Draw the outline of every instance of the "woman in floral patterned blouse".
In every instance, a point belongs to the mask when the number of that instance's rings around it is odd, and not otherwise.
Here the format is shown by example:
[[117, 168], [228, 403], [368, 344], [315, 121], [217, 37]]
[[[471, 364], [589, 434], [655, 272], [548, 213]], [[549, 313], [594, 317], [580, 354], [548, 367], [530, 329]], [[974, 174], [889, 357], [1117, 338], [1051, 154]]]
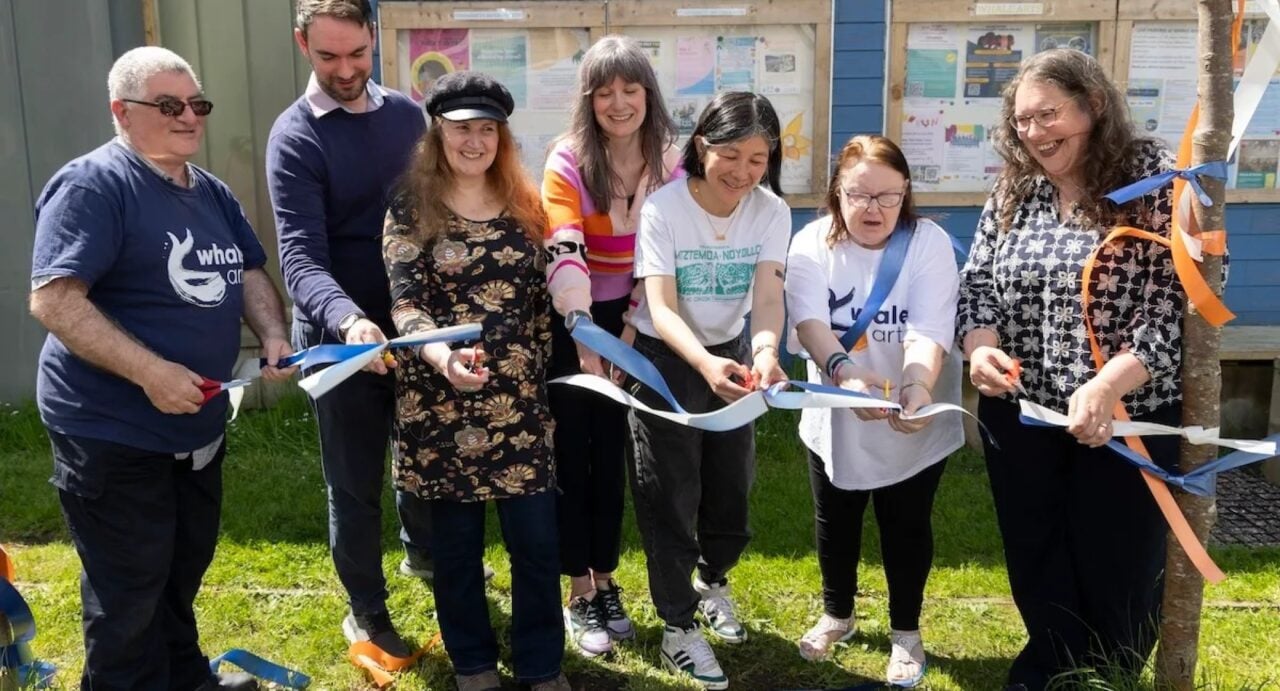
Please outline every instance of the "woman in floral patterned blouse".
[[560, 617], [552, 421], [543, 376], [550, 343], [550, 313], [540, 246], [546, 224], [538, 192], [523, 170], [506, 119], [513, 109], [513, 98], [501, 84], [479, 73], [459, 72], [439, 78], [424, 103], [432, 122], [414, 154], [400, 194], [388, 214], [382, 247], [390, 281], [393, 320], [401, 335], [465, 323], [483, 323], [481, 344], [453, 350], [441, 343], [399, 355], [393, 473], [396, 487], [411, 496], [412, 509], [432, 512], [435, 600], [443, 639], [463, 691], [499, 688], [497, 642], [488, 618], [481, 565], [486, 500], [496, 500], [504, 540], [510, 554], [513, 586], [512, 647], [516, 679], [539, 690], [569, 688], [560, 672], [563, 649], [563, 623]]
[[[1011, 688], [1043, 689], [1053, 676], [1088, 667], [1126, 678], [1139, 673], [1156, 640], [1165, 550], [1165, 525], [1137, 470], [1103, 446], [1112, 436], [1112, 414], [1119, 401], [1133, 418], [1177, 425], [1180, 418], [1180, 318], [1184, 300], [1167, 248], [1144, 240], [1112, 243], [1100, 251], [1087, 306], [1081, 303], [1082, 266], [1113, 225], [1129, 225], [1168, 235], [1171, 207], [1167, 187], [1119, 207], [1102, 198], [1107, 192], [1170, 168], [1172, 159], [1157, 143], [1134, 134], [1124, 97], [1093, 58], [1072, 49], [1056, 49], [1031, 57], [1003, 93], [1002, 121], [996, 125], [995, 142], [1006, 164], [982, 213], [972, 251], [962, 274], [958, 326], [970, 362], [971, 380], [980, 393], [979, 415], [1001, 446], [986, 445], [987, 465], [1004, 545], [1011, 589], [1030, 638], [1008, 673]], [[1021, 425], [1015, 393], [1069, 416], [1066, 430]], [[1167, 467], [1176, 463], [1176, 437], [1145, 437], [1154, 461]], [[1084, 319], [1091, 321], [1107, 364], [1095, 372]]]

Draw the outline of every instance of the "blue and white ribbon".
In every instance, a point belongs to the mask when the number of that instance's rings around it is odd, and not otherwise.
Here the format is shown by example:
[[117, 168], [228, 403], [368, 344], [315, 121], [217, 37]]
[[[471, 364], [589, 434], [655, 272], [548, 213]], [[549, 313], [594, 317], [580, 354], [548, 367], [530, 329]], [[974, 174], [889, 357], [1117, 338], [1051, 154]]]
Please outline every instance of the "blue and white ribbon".
[[293, 689], [305, 689], [312, 680], [306, 675], [265, 659], [241, 649], [232, 649], [210, 660], [210, 669], [212, 673], [217, 674], [223, 662], [233, 664], [259, 679], [281, 687]]
[[1228, 178], [1227, 162], [1223, 161], [1212, 161], [1184, 169], [1176, 169], [1142, 179], [1109, 193], [1104, 197], [1118, 204], [1123, 204], [1166, 186], [1176, 178], [1182, 178], [1186, 180], [1204, 206], [1212, 206], [1212, 200], [1199, 183], [1199, 175], [1224, 180]]
[[318, 398], [328, 392], [390, 349], [413, 347], [436, 343], [445, 343], [478, 339], [481, 334], [481, 323], [472, 323], [431, 330], [399, 337], [380, 344], [361, 344], [337, 347], [317, 346], [294, 354], [299, 359], [289, 364], [303, 364], [309, 366], [334, 362], [332, 366], [305, 377], [299, 382], [299, 386], [313, 398]]

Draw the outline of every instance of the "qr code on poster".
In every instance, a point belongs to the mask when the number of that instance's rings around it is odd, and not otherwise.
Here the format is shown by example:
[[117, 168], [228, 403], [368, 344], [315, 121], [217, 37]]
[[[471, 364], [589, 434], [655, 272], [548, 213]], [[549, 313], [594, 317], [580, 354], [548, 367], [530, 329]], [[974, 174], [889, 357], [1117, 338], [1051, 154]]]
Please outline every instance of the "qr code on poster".
[[910, 166], [912, 180], [919, 183], [928, 183], [935, 184], [939, 182], [940, 170], [941, 166], [935, 165], [923, 165], [919, 166]]
[[906, 97], [924, 97], [924, 83], [918, 81], [916, 82], [908, 82], [906, 86]]

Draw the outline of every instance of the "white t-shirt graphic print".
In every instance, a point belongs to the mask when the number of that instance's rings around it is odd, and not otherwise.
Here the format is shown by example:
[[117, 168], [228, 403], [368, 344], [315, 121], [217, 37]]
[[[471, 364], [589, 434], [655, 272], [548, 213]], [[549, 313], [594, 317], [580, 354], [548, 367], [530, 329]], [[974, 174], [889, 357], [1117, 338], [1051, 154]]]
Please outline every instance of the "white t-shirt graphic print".
[[[764, 188], [758, 186], [739, 202], [723, 240], [718, 238], [710, 217], [694, 200], [684, 179], [668, 184], [650, 195], [642, 210], [635, 255], [635, 275], [639, 280], [649, 276], [673, 276], [677, 281], [677, 312], [704, 346], [721, 344], [736, 338], [744, 328], [744, 317], [750, 310], [756, 265], [764, 260], [785, 263], [791, 228], [790, 209], [783, 200]], [[640, 333], [659, 339], [646, 301], [643, 297], [630, 319]]]
[[[953, 348], [958, 290], [958, 273], [949, 236], [931, 220], [919, 220], [897, 281], [866, 331], [867, 348], [850, 354], [854, 363], [889, 379], [894, 387], [892, 397], [896, 402], [901, 385], [905, 341], [926, 338], [944, 348], [943, 369], [933, 389], [933, 402], [960, 403], [960, 358]], [[867, 490], [898, 483], [941, 460], [963, 444], [963, 425], [957, 412], [937, 415], [925, 429], [913, 434], [896, 433], [885, 420], [860, 421], [848, 410], [804, 409], [799, 432], [806, 446], [823, 459], [828, 477], [838, 489]], [[808, 320], [819, 320], [841, 335], [858, 318], [873, 284], [884, 249], [870, 250], [847, 241], [832, 248], [825, 242], [832, 222], [828, 216], [807, 224], [794, 238], [789, 251], [786, 281], [788, 319], [791, 327]], [[809, 382], [831, 384], [812, 361], [807, 364]], [[791, 344], [798, 347], [798, 341], [792, 333]]]

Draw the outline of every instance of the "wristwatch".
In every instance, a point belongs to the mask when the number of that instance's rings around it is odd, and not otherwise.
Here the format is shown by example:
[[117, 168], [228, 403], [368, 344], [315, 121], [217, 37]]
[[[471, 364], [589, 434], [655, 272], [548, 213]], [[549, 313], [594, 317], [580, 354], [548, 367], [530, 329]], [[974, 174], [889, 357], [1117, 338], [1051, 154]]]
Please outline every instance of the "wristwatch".
[[588, 323], [593, 321], [590, 313], [584, 310], [572, 310], [565, 316], [565, 328], [570, 332], [572, 332], [579, 320], [585, 319]]
[[348, 332], [364, 315], [358, 312], [352, 312], [341, 319], [338, 325], [338, 336], [345, 342]]

